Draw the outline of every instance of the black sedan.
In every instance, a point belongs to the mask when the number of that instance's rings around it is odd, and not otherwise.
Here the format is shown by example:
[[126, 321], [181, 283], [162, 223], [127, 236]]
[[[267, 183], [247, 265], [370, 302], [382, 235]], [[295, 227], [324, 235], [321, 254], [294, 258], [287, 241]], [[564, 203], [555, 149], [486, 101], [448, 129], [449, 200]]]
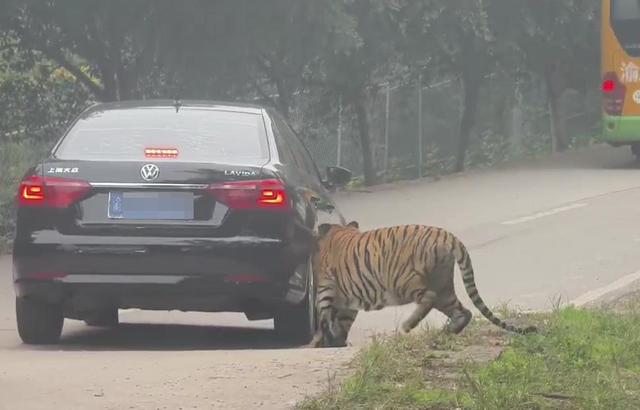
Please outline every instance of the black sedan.
[[92, 326], [117, 326], [119, 309], [136, 308], [140, 309], [218, 312], [243, 312], [250, 321], [273, 318], [276, 332], [295, 343], [307, 343], [315, 327], [314, 285], [309, 262], [315, 228], [322, 223], [345, 223], [329, 194], [352, 179], [349, 170], [330, 166], [322, 176], [299, 137], [278, 113], [260, 106], [194, 101], [134, 101], [94, 105], [80, 115], [58, 142], [46, 160], [30, 168], [20, 185], [17, 197], [17, 227], [13, 258], [17, 321], [20, 338], [27, 344], [53, 344], [59, 341], [65, 318], [82, 320]]

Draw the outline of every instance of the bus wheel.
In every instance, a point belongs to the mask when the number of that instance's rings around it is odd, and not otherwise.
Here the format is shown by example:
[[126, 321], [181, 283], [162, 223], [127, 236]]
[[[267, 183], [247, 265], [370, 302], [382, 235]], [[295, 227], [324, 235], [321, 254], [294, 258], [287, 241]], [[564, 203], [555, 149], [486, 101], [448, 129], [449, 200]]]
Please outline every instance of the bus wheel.
[[635, 143], [631, 145], [631, 150], [633, 155], [638, 159], [640, 159], [640, 143]]

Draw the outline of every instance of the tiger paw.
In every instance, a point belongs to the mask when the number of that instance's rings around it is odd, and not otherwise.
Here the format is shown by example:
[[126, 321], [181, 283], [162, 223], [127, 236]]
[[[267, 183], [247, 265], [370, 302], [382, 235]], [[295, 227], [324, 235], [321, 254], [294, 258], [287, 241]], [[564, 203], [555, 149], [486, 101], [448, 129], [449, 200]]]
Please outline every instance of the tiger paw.
[[321, 335], [316, 334], [313, 338], [308, 344], [303, 346], [305, 348], [316, 348], [323, 347], [323, 336]]
[[472, 317], [471, 311], [466, 310], [458, 315], [457, 315], [450, 320], [446, 327], [446, 332], [453, 334], [459, 334], [469, 323]]
[[412, 329], [412, 326], [409, 324], [405, 322], [401, 325], [401, 330], [404, 334], [408, 334]]

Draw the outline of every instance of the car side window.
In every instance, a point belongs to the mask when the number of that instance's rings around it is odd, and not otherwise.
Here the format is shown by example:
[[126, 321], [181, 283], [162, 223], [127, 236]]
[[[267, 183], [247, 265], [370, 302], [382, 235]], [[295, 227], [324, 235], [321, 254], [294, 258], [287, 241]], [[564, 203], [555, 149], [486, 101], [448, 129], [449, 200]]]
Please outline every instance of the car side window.
[[316, 178], [320, 183], [321, 179], [317, 168], [307, 149], [294, 132], [282, 119], [276, 117], [276, 124], [282, 135], [293, 151], [295, 159], [303, 163], [299, 163], [298, 166], [306, 172], [310, 176]]
[[299, 140], [296, 135], [296, 139], [300, 145], [302, 150], [302, 154], [308, 165], [310, 170], [310, 175], [315, 176], [320, 183], [322, 178], [320, 173], [315, 162], [312, 157], [305, 145]]
[[284, 137], [276, 125], [277, 124], [272, 124], [272, 128], [275, 136], [276, 145], [278, 152], [280, 155], [280, 159], [283, 164], [296, 166], [301, 167], [298, 160], [296, 160], [295, 155], [291, 148], [290, 144], [288, 144]]

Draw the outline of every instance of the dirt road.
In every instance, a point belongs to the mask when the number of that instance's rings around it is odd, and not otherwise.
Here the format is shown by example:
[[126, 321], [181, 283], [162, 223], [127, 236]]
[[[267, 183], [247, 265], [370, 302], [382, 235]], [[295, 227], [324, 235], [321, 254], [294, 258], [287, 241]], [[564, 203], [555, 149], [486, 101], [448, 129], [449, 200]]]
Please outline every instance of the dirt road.
[[[374, 192], [343, 194], [337, 199], [346, 217], [358, 219], [362, 228], [403, 223], [423, 223], [447, 227], [468, 244], [475, 265], [479, 290], [490, 306], [506, 302], [527, 309], [549, 308], [556, 297], [585, 304], [598, 297], [636, 286], [640, 277], [640, 229], [640, 171], [626, 150], [599, 147], [514, 168], [473, 173], [447, 178], [437, 182], [421, 181], [376, 188]], [[15, 330], [10, 259], [0, 257], [0, 410], [65, 408], [70, 409], [282, 409], [325, 386], [330, 374], [340, 369], [372, 333], [394, 331], [411, 307], [391, 309], [360, 315], [350, 336], [353, 348], [314, 350], [280, 348], [272, 334], [270, 321], [248, 323], [241, 314], [191, 314], [130, 311], [122, 312], [123, 327], [112, 331], [88, 329], [78, 322], [67, 321], [61, 345], [56, 348], [36, 348], [21, 346]], [[434, 312], [429, 321], [437, 326], [443, 318]]]

